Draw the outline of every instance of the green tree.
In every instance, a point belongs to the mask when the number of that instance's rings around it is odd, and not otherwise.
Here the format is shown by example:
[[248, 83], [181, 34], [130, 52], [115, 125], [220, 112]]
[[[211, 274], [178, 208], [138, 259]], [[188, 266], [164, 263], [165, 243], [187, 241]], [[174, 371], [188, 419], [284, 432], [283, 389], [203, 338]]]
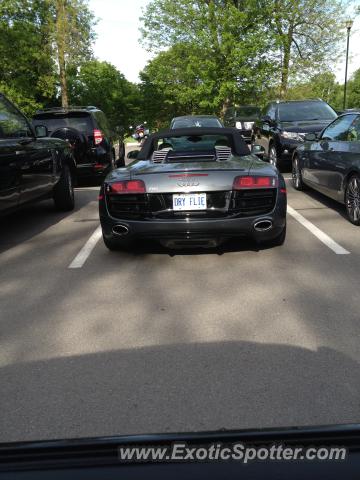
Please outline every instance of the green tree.
[[71, 74], [75, 74], [80, 65], [92, 57], [92, 49], [94, 18], [89, 9], [87, 0], [0, 0], [0, 89], [6, 94], [30, 115], [38, 108], [44, 105], [55, 103], [57, 94], [60, 86], [62, 103], [65, 107], [68, 103], [66, 77]]
[[225, 0], [181, 0], [177, 2], [170, 0], [154, 0], [148, 4], [143, 19], [142, 35], [149, 49], [159, 53], [145, 70], [148, 79], [159, 88], [163, 90], [168, 102], [178, 103], [181, 108], [193, 111], [220, 112], [229, 104], [244, 98], [254, 98], [261, 93], [272, 80], [272, 60], [268, 54], [272, 39], [263, 27], [265, 20], [256, 0], [249, 0], [245, 2]]
[[313, 75], [308, 81], [295, 83], [288, 88], [287, 99], [291, 100], [295, 100], [307, 98], [320, 98], [330, 104], [335, 108], [340, 109], [341, 107], [338, 100], [342, 90], [342, 88], [336, 80], [335, 75], [329, 71]]
[[139, 116], [139, 91], [137, 86], [128, 81], [114, 66], [107, 62], [103, 62], [96, 60], [83, 63], [76, 75], [69, 77], [69, 95], [71, 103], [81, 105], [94, 105], [103, 110], [107, 117], [112, 128], [123, 126], [126, 129]]
[[348, 84], [348, 108], [360, 108], [360, 69], [358, 69], [352, 76]]
[[0, 8], [0, 90], [6, 94], [30, 115], [44, 103], [51, 101], [55, 94], [56, 74], [52, 45], [49, 35], [48, 12], [46, 4], [41, 0], [1, 0]]
[[84, 62], [92, 59], [92, 43], [95, 37], [94, 29], [95, 21], [94, 17], [88, 6], [88, 0], [47, 0], [50, 14], [49, 18], [52, 29], [52, 36], [56, 58], [59, 70], [59, 76], [62, 107], [68, 107], [67, 75], [71, 70], [75, 70]]
[[269, 33], [273, 35], [274, 41], [277, 46], [277, 62], [281, 77], [280, 88], [280, 97], [286, 98], [290, 78], [306, 78], [332, 66], [339, 54], [339, 41], [344, 35], [344, 25], [345, 3], [340, 0], [272, 0], [266, 2], [269, 21]]

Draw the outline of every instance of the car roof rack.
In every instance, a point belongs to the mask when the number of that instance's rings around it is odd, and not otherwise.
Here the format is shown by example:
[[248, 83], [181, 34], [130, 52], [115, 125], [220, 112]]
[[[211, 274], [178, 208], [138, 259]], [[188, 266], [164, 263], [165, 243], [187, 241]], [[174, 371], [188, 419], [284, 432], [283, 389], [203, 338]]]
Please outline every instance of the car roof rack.
[[36, 111], [36, 114], [43, 113], [59, 112], [80, 111], [84, 111], [98, 110], [97, 106], [93, 106], [89, 105], [90, 106], [78, 106], [58, 107], [52, 107], [40, 109]]

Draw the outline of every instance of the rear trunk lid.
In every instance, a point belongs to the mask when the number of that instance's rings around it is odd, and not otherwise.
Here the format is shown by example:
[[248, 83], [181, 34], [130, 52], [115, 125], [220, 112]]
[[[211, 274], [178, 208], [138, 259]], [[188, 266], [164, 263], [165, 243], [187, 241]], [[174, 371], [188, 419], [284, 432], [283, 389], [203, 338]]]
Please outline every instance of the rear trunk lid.
[[131, 168], [131, 178], [141, 178], [145, 183], [148, 192], [167, 192], [171, 193], [182, 192], [197, 192], [220, 191], [231, 190], [233, 182], [235, 176], [248, 174], [254, 160], [250, 155], [245, 157], [233, 157], [229, 160], [221, 162], [217, 161], [211, 161], [184, 163], [166, 163], [156, 164], [147, 161], [139, 162]]

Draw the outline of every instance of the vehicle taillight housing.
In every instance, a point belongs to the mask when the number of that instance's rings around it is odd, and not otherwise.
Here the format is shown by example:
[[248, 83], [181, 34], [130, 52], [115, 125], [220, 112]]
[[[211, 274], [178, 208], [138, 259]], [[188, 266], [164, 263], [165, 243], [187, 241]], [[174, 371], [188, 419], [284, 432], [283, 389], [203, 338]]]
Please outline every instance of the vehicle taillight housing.
[[277, 178], [269, 176], [239, 176], [234, 179], [233, 186], [233, 190], [251, 189], [272, 188], [276, 188], [278, 185]]
[[103, 141], [104, 137], [104, 136], [101, 130], [97, 129], [94, 129], [93, 131], [94, 141], [95, 145], [98, 145]]
[[144, 182], [141, 180], [130, 180], [126, 181], [122, 181], [111, 183], [106, 186], [106, 193], [111, 195], [112, 194], [133, 194], [146, 193], [146, 188]]

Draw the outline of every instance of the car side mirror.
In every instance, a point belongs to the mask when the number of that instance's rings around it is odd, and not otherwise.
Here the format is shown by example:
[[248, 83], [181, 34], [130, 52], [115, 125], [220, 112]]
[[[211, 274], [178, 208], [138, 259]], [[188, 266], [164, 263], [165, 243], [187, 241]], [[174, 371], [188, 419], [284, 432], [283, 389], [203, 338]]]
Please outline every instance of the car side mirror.
[[37, 138], [44, 138], [49, 136], [48, 130], [46, 126], [42, 125], [38, 125], [36, 126], [35, 127], [35, 134]]
[[140, 152], [140, 150], [133, 150], [129, 152], [128, 151], [127, 158], [130, 159], [136, 159], [138, 156]]
[[318, 136], [314, 133], [307, 133], [304, 138], [305, 142], [306, 141], [312, 142], [317, 140], [318, 138]]
[[261, 159], [263, 158], [265, 154], [265, 148], [259, 145], [253, 145], [251, 151], [252, 154], [255, 155]]

